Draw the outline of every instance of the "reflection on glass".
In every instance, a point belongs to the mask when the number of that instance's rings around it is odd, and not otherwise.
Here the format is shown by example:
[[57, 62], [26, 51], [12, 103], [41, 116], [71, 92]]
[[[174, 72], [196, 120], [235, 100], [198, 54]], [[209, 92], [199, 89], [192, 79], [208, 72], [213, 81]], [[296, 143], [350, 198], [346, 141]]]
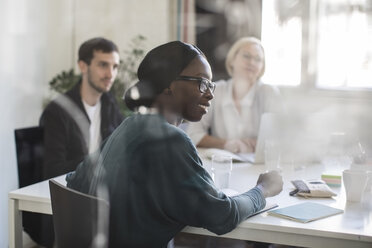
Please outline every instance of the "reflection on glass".
[[329, 171], [339, 172], [346, 169], [349, 169], [353, 161], [349, 151], [348, 150], [346, 134], [342, 132], [335, 132], [330, 134], [327, 151], [325, 156], [322, 160], [322, 163], [326, 166], [326, 170]]

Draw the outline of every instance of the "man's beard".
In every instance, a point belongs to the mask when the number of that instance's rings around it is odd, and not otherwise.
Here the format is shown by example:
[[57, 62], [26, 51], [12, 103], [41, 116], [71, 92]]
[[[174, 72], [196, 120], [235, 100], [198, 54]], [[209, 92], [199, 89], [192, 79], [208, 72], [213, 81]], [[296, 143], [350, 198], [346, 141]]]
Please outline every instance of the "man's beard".
[[105, 93], [105, 90], [104, 90], [96, 85], [94, 83], [92, 80], [90, 80], [89, 76], [88, 79], [88, 84], [99, 93]]
[[88, 81], [87, 79], [89, 85], [99, 93], [101, 93], [101, 94], [106, 92], [106, 89], [103, 89], [96, 85], [92, 79], [90, 71], [88, 69], [88, 79], [87, 77]]

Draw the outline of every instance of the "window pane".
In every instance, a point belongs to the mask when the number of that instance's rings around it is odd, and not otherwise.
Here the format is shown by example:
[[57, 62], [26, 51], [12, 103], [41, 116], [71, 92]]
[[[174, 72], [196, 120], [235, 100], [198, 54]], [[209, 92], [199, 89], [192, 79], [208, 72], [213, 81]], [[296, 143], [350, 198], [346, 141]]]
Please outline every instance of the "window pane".
[[279, 85], [296, 86], [300, 84], [301, 76], [301, 44], [302, 38], [301, 18], [294, 9], [288, 8], [282, 4], [288, 1], [274, 0], [276, 1], [263, 1], [262, 32], [262, 42], [265, 50], [266, 66], [266, 70], [262, 79], [266, 84]]
[[317, 56], [317, 86], [323, 88], [372, 88], [372, 16], [371, 7], [367, 6], [365, 1], [341, 1], [321, 0], [319, 4], [318, 33]]

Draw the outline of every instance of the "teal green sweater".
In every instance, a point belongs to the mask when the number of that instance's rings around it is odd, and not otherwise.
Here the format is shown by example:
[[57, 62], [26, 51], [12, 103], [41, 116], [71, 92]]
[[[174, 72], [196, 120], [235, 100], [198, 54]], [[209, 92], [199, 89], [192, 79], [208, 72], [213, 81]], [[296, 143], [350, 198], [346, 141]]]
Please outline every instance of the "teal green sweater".
[[136, 114], [126, 119], [114, 132], [104, 144], [98, 160], [87, 159], [79, 165], [76, 171], [67, 176], [68, 187], [87, 193], [96, 194], [97, 185], [101, 184], [107, 187], [110, 205], [110, 247], [166, 247], [167, 243], [180, 231], [186, 226], [192, 226], [205, 228], [219, 235], [229, 232], [249, 216], [265, 206], [265, 199], [260, 190], [256, 187], [247, 192], [237, 196], [229, 197], [217, 189], [208, 173], [204, 168], [195, 148], [188, 136], [180, 129], [167, 123], [161, 115], [142, 115]]

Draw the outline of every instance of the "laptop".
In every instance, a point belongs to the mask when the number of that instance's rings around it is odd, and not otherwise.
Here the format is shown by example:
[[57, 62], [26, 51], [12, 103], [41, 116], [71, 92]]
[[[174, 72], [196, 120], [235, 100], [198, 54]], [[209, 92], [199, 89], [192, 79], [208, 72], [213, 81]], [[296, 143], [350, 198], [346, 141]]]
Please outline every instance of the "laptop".
[[201, 154], [209, 159], [214, 154], [223, 154], [231, 156], [234, 162], [247, 162], [255, 164], [265, 164], [265, 148], [269, 142], [270, 145], [274, 144], [275, 148], [280, 155], [280, 163], [307, 162], [311, 162], [320, 161], [327, 149], [327, 138], [329, 135], [330, 130], [324, 129], [324, 118], [315, 114], [305, 115], [307, 114], [293, 114], [289, 115], [285, 114], [268, 113], [264, 113], [261, 117], [255, 152], [253, 153], [247, 153], [235, 154], [228, 151], [214, 148], [202, 149]]
[[275, 131], [271, 128], [273, 125], [273, 121], [274, 117], [270, 113], [266, 113], [262, 115], [257, 139], [255, 153], [242, 153], [236, 154], [229, 151], [215, 148], [198, 148], [199, 153], [204, 157], [211, 159], [212, 155], [215, 154], [226, 155], [231, 156], [234, 162], [246, 162], [258, 164], [264, 164], [264, 156], [265, 140], [272, 135]]
[[264, 113], [261, 117], [261, 118], [258, 135], [256, 144], [256, 148], [254, 153], [241, 153], [236, 155], [241, 159], [241, 162], [248, 162], [256, 164], [263, 164], [265, 161], [265, 144], [266, 140], [273, 139], [277, 139], [278, 133], [276, 128], [276, 119], [278, 119], [276, 115], [271, 113]]
[[253, 163], [258, 164], [263, 164], [265, 161], [265, 147], [269, 143], [271, 146], [274, 142], [275, 148], [280, 155], [280, 163], [307, 163], [320, 162], [329, 149], [329, 137], [331, 137], [333, 133], [343, 129], [334, 125], [335, 124], [329, 122], [329, 116], [321, 114], [284, 114], [266, 113], [262, 115], [261, 120]]

